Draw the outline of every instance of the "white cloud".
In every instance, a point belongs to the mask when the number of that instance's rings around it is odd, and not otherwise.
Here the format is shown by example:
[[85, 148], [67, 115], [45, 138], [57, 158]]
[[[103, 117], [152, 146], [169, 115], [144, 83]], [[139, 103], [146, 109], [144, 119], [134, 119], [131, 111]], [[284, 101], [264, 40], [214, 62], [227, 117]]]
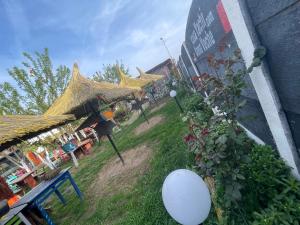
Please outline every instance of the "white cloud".
[[114, 17], [119, 10], [120, 10], [128, 4], [128, 1], [124, 0], [112, 0], [108, 1], [105, 1], [103, 5], [102, 4], [100, 13], [96, 19], [103, 18], [107, 18], [112, 16]]
[[92, 74], [93, 72], [102, 68], [102, 64], [109, 63], [113, 63], [118, 59], [122, 60], [124, 64], [129, 66], [131, 75], [137, 75], [136, 66], [138, 66], [146, 70], [151, 68], [160, 63], [169, 57], [162, 42], [161, 42], [160, 37], [164, 38], [169, 49], [173, 57], [177, 59], [180, 53], [181, 45], [184, 40], [185, 34], [185, 30], [189, 7], [188, 3], [186, 8], [179, 12], [175, 20], [171, 15], [159, 19], [155, 19], [147, 17], [148, 21], [140, 21], [140, 26], [134, 28], [130, 27], [117, 34], [119, 38], [113, 42], [109, 39], [106, 43], [110, 45], [98, 45], [98, 54], [94, 55], [95, 56], [87, 55], [81, 61], [82, 69], [88, 74]]
[[[165, 22], [157, 23], [155, 27], [138, 31], [139, 35], [143, 38], [141, 43], [135, 52], [132, 53], [126, 60], [130, 67], [130, 73], [136, 73], [135, 68], [137, 66], [144, 68], [144, 70], [148, 70], [168, 58], [170, 58], [160, 38], [161, 37], [165, 38], [166, 44], [170, 51], [172, 56], [177, 59], [180, 53], [181, 45], [184, 40], [185, 31], [185, 27], [186, 21], [184, 21], [180, 24], [175, 24], [171, 22], [163, 21]], [[133, 31], [132, 37], [138, 32]], [[136, 37], [130, 41], [134, 41]]]
[[[146, 70], [153, 67], [169, 57], [159, 37], [164, 37], [167, 45], [173, 57], [177, 59], [180, 52], [181, 45], [184, 40], [186, 22], [190, 5], [192, 0], [156, 0], [150, 1], [130, 0], [102, 0], [96, 3], [92, 12], [85, 12], [80, 16], [71, 10], [64, 13], [60, 13], [55, 17], [45, 20], [45, 22], [40, 22], [38, 28], [31, 26], [36, 29], [43, 28], [43, 25], [53, 27], [58, 30], [65, 30], [70, 31], [71, 35], [80, 37], [81, 42], [81, 46], [74, 46], [74, 49], [66, 49], [67, 54], [57, 55], [53, 59], [55, 65], [64, 64], [70, 67], [76, 61], [84, 75], [91, 75], [96, 71], [102, 68], [102, 64], [113, 63], [118, 59], [122, 60], [124, 64], [129, 66], [131, 75], [137, 74], [135, 67], [138, 66]], [[21, 12], [19, 17], [13, 21], [15, 29], [24, 28], [24, 38], [30, 37], [30, 27], [22, 8], [19, 6], [13, 6], [13, 0], [8, 0], [8, 10], [17, 11]], [[51, 7], [55, 7], [56, 3], [50, 1]], [[50, 49], [50, 56], [51, 54], [56, 50]], [[141, 9], [141, 4], [148, 6]], [[34, 51], [38, 49], [33, 49], [29, 51]], [[15, 14], [10, 13], [11, 17]]]

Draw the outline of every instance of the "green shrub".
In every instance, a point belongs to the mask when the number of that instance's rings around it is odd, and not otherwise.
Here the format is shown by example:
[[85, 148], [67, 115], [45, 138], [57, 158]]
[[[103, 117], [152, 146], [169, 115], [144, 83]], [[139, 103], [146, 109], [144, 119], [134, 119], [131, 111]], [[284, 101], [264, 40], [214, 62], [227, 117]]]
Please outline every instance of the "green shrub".
[[[262, 224], [268, 225], [291, 224], [299, 224], [300, 218], [300, 184], [290, 175], [290, 170], [276, 152], [269, 146], [256, 145], [246, 135], [237, 123], [237, 112], [247, 104], [246, 100], [241, 101], [241, 94], [246, 85], [245, 78], [252, 69], [260, 64], [266, 52], [264, 48], [255, 49], [253, 62], [249, 68], [245, 68], [239, 48], [235, 51], [233, 56], [227, 59], [221, 58], [216, 58], [212, 55], [208, 56], [208, 63], [213, 70], [215, 74], [202, 74], [203, 90], [209, 94], [208, 101], [212, 108], [217, 108], [219, 113], [209, 117], [203, 109], [199, 99], [188, 96], [184, 106], [191, 111], [187, 115], [190, 133], [184, 139], [190, 149], [195, 155], [195, 164], [201, 175], [213, 177], [215, 182], [215, 205], [223, 210], [222, 221], [218, 224], [232, 225], [251, 224], [255, 225]], [[218, 76], [221, 67], [225, 70], [223, 76]], [[242, 65], [241, 69], [235, 70], [237, 65]], [[215, 217], [209, 223], [214, 224]]]
[[204, 101], [203, 97], [198, 94], [192, 94], [185, 98], [183, 104], [185, 110], [190, 112], [194, 112], [202, 110], [206, 107], [207, 107], [205, 102]]
[[254, 218], [253, 225], [280, 225], [284, 224], [299, 225], [300, 217], [300, 186], [299, 182], [292, 177], [285, 179], [283, 178], [278, 180], [277, 182], [281, 183], [284, 188], [282, 191], [277, 193], [268, 203], [269, 203], [267, 207], [258, 211], [253, 214]]
[[250, 218], [252, 215], [253, 225], [264, 225], [299, 224], [300, 218], [300, 183], [294, 179], [290, 173], [290, 170], [276, 152], [269, 146], [255, 145], [250, 154], [250, 160], [249, 164], [243, 165], [243, 169], [244, 173], [247, 178], [245, 181], [245, 188], [243, 191], [243, 201], [241, 205]]
[[[290, 175], [290, 171], [283, 161], [275, 151], [269, 146], [255, 145], [250, 154], [250, 162], [243, 166], [244, 173], [247, 178], [245, 185], [247, 188], [244, 192], [245, 198], [249, 197], [249, 200], [254, 198], [257, 203], [263, 207], [271, 200], [280, 192], [285, 188], [279, 180], [287, 179]], [[247, 195], [250, 193], [250, 196]]]
[[184, 98], [190, 97], [191, 93], [192, 95], [193, 93], [191, 90], [191, 89], [188, 84], [184, 81], [177, 81], [177, 83], [175, 87], [171, 85], [170, 88], [171, 89], [175, 89], [177, 92], [177, 98], [182, 99], [186, 99]]

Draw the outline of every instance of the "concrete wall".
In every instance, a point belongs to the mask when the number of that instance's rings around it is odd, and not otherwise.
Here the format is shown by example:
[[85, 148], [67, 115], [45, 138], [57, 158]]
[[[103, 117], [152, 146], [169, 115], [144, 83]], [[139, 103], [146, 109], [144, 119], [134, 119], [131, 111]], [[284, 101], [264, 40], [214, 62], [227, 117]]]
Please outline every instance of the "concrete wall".
[[300, 66], [300, 2], [296, 0], [266, 0], [262, 1], [258, 0], [246, 0], [246, 5], [261, 44], [266, 47], [268, 51], [267, 60], [270, 70], [270, 74], [284, 111], [287, 117], [297, 149], [300, 150]]
[[[181, 52], [183, 60], [189, 69], [190, 76], [196, 75], [192, 68], [192, 63], [196, 66], [198, 75], [205, 73], [215, 75], [214, 70], [208, 65], [207, 60], [208, 55], [213, 54], [217, 58], [227, 58], [232, 55], [234, 51], [238, 48], [238, 46], [231, 28], [230, 24], [226, 24], [226, 17], [224, 17], [225, 13], [222, 9], [222, 5], [220, 0], [194, 0], [190, 10], [186, 29], [185, 40], [186, 48], [191, 57], [189, 58], [183, 47]], [[275, 146], [272, 136], [265, 117], [257, 97], [255, 90], [249, 77], [246, 77], [247, 88], [242, 92], [242, 98], [247, 100], [247, 103], [243, 110], [239, 111], [240, 122], [241, 124], [265, 142], [273, 146]], [[226, 43], [229, 47], [223, 52], [219, 51], [220, 46]], [[219, 74], [224, 74], [223, 71], [219, 71]]]
[[[300, 121], [300, 79], [299, 75], [300, 67], [300, 0], [193, 0], [190, 10], [186, 30], [185, 44], [182, 49], [181, 54], [182, 59], [186, 66], [190, 76], [197, 74], [207, 73], [211, 75], [216, 75], [215, 71], [207, 65], [207, 57], [212, 54], [217, 58], [228, 58], [236, 48], [240, 48], [247, 66], [251, 63], [254, 49], [259, 45], [266, 46], [268, 53], [263, 65], [255, 69], [246, 79], [247, 87], [242, 94], [242, 98], [247, 100], [246, 107], [239, 112], [241, 124], [264, 142], [277, 147], [280, 154], [293, 169], [294, 176], [299, 177]], [[219, 48], [225, 44], [229, 47], [220, 54]], [[246, 116], [254, 116], [256, 120], [241, 120]], [[221, 69], [218, 74], [224, 74]]]

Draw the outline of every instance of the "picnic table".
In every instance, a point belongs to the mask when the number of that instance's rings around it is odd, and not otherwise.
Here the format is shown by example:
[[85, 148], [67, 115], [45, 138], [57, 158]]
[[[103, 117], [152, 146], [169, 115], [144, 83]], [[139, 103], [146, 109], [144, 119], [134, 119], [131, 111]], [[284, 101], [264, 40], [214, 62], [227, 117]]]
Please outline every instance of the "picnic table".
[[[31, 225], [31, 224], [24, 215], [23, 216], [22, 210], [28, 206], [28, 204], [25, 204], [21, 205], [11, 209], [10, 210], [6, 215], [0, 218], [0, 225], [4, 225], [15, 220], [16, 218], [18, 221], [18, 217], [25, 225]], [[16, 217], [17, 215], [17, 219]]]
[[62, 184], [69, 180], [75, 191], [78, 197], [82, 200], [83, 196], [75, 182], [72, 177], [69, 171], [69, 169], [72, 167], [68, 167], [60, 172], [56, 177], [52, 179], [47, 181], [43, 181], [37, 186], [27, 193], [16, 203], [11, 207], [11, 210], [17, 208], [21, 206], [25, 206], [23, 209], [27, 206], [30, 207], [35, 207], [38, 209], [45, 220], [49, 225], [54, 225], [54, 223], [44, 208], [42, 204], [51, 194], [55, 193], [61, 202], [65, 206], [66, 202], [63, 196], [58, 189]]

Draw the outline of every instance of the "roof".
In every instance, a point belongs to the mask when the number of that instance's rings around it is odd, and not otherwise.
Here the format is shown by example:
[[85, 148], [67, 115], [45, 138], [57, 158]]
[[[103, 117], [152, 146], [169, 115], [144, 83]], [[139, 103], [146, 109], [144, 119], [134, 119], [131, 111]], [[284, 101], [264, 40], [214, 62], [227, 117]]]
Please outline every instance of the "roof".
[[159, 64], [147, 71], [145, 72], [150, 74], [154, 72], [162, 67], [170, 65], [172, 65], [172, 62], [170, 58], [168, 58], [168, 59]]
[[75, 120], [75, 117], [72, 115], [45, 116], [46, 115], [9, 115], [5, 116], [0, 116], [0, 151], [12, 145], [19, 143], [24, 140], [26, 140], [39, 134], [47, 131], [64, 124], [69, 121]]
[[58, 98], [55, 101], [51, 106], [45, 113], [45, 115], [59, 115], [72, 113], [78, 116], [79, 111], [83, 114], [83, 110], [78, 109], [81, 108], [90, 100], [95, 99], [99, 97], [109, 103], [120, 98], [124, 97], [133, 93], [133, 90], [130, 88], [122, 87], [116, 84], [111, 83], [107, 82], [97, 82], [86, 78], [80, 75], [79, 69], [77, 64], [74, 64], [73, 68], [72, 77], [67, 87], [62, 95]]

